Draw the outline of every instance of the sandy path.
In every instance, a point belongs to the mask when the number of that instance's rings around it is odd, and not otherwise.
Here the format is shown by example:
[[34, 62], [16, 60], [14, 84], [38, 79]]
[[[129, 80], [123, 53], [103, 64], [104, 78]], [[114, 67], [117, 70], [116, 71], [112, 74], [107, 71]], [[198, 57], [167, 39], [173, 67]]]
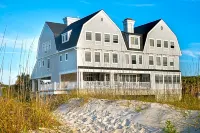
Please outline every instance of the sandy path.
[[71, 128], [76, 129], [77, 132], [84, 133], [97, 133], [95, 132], [110, 133], [116, 132], [119, 133], [150, 133], [148, 132], [157, 133], [162, 132], [162, 130], [165, 125], [166, 120], [169, 120], [173, 122], [178, 130], [179, 131], [184, 131], [188, 132], [188, 126], [190, 131], [191, 132], [200, 132], [200, 130], [196, 131], [187, 125], [183, 124], [185, 122], [191, 122], [192, 116], [195, 118], [197, 114], [197, 111], [190, 111], [190, 115], [186, 118], [182, 117], [184, 116], [181, 111], [177, 111], [171, 107], [155, 103], [146, 103], [135, 101], [122, 100], [118, 101], [101, 100], [93, 99], [87, 103], [83, 105], [80, 99], [72, 99], [68, 103], [61, 106], [54, 112], [64, 123], [69, 124]]

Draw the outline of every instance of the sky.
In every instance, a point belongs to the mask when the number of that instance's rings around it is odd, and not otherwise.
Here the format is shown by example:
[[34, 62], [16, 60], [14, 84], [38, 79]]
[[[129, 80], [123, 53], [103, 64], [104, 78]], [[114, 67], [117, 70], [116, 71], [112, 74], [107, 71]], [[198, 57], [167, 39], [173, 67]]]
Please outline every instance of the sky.
[[[44, 25], [45, 21], [63, 23], [62, 18], [69, 16], [70, 17], [77, 17], [82, 18], [96, 11], [103, 9], [118, 26], [122, 31], [122, 22], [126, 17], [136, 20], [135, 27], [158, 19], [163, 19], [177, 36], [182, 53], [180, 60], [180, 67], [183, 75], [196, 75], [200, 73], [198, 67], [200, 56], [200, 0], [122, 0], [55, 0], [4, 0], [0, 0], [0, 68], [4, 68], [0, 72], [0, 81], [7, 84], [14, 83], [19, 72], [23, 70], [30, 73], [34, 66], [36, 55], [38, 39]], [[3, 56], [4, 50], [5, 52], [5, 56]], [[3, 37], [4, 39], [2, 44]]]

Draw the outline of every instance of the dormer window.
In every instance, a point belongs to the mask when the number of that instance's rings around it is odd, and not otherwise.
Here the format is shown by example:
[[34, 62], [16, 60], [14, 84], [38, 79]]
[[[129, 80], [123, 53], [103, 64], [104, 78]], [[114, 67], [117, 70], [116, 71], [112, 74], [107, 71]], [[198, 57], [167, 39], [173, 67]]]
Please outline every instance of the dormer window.
[[62, 43], [68, 42], [71, 34], [72, 30], [68, 31], [67, 32], [62, 34]]
[[139, 43], [139, 37], [131, 37], [131, 45], [138, 45]]

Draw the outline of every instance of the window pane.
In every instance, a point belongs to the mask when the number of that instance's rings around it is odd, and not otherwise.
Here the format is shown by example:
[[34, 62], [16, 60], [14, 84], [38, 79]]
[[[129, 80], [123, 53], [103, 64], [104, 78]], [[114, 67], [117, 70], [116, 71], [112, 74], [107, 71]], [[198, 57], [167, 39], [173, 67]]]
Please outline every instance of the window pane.
[[65, 54], [65, 60], [68, 60], [68, 54]]
[[154, 64], [153, 60], [153, 56], [149, 56], [149, 65], [153, 65]]
[[180, 83], [180, 75], [177, 75], [177, 83]]
[[167, 66], [167, 57], [163, 57], [163, 66]]
[[104, 35], [105, 39], [104, 37], [105, 40], [103, 41], [108, 42], [110, 42], [110, 34], [106, 34]]
[[118, 81], [118, 75], [116, 74], [114, 74], [114, 81]]
[[164, 41], [164, 48], [168, 48], [168, 41]]
[[170, 64], [170, 66], [174, 66], [174, 61], [171, 61]]
[[92, 33], [90, 32], [86, 32], [86, 40], [92, 40]]
[[126, 64], [129, 64], [129, 55], [127, 54], [126, 53], [125, 58]]
[[161, 40], [157, 40], [157, 47], [161, 47]]
[[113, 35], [113, 43], [118, 43], [118, 35]]
[[156, 57], [156, 61], [158, 66], [162, 65], [161, 64], [161, 58], [160, 57]]
[[155, 75], [155, 83], [159, 83], [159, 75]]
[[139, 38], [135, 37], [135, 45], [138, 45], [139, 43], [138, 39]]
[[136, 55], [132, 55], [132, 64], [136, 64]]
[[95, 41], [101, 41], [101, 33], [95, 33]]
[[135, 40], [134, 42], [134, 37], [131, 37], [131, 44], [134, 44]]
[[154, 40], [152, 39], [150, 39], [150, 46], [154, 47]]
[[60, 55], [60, 61], [62, 61], [62, 55]]
[[126, 75], [126, 82], [129, 82], [129, 75]]
[[142, 64], [142, 55], [139, 55], [139, 64]]
[[159, 79], [160, 84], [163, 84], [163, 75], [161, 75], [160, 74]]
[[130, 75], [130, 82], [136, 82], [136, 75]]
[[104, 61], [105, 63], [109, 63], [109, 53], [104, 53]]
[[50, 59], [47, 59], [47, 68], [50, 68]]
[[91, 62], [91, 52], [85, 52], [85, 61], [90, 62]]
[[174, 42], [171, 42], [171, 48], [172, 48], [176, 47], [174, 46]]
[[176, 84], [176, 75], [173, 75], [173, 84]]
[[164, 83], [167, 84], [168, 82], [168, 76], [166, 74], [164, 77]]
[[172, 84], [172, 76], [170, 75], [168, 75], [168, 83], [171, 84]]
[[113, 54], [113, 63], [118, 63], [118, 55], [117, 54]]
[[100, 62], [100, 52], [95, 52], [95, 62]]

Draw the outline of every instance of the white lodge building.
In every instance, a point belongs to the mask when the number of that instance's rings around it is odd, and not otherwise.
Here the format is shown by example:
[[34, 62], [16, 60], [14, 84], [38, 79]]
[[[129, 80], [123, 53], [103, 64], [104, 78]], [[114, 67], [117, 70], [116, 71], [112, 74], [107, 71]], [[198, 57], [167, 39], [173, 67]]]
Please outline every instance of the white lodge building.
[[103, 10], [94, 13], [81, 19], [68, 17], [64, 18], [64, 24], [49, 22], [45, 23], [39, 39], [36, 64], [32, 73], [32, 79], [33, 91], [51, 91], [55, 93], [60, 90], [66, 90], [75, 88], [82, 89], [89, 89], [108, 88], [112, 89], [116, 88], [127, 89], [145, 89], [156, 90], [177, 89], [181, 90], [181, 74], [179, 64], [179, 59], [181, 53], [176, 35], [171, 30], [163, 20], [157, 20], [134, 28], [135, 21], [129, 18], [125, 19], [123, 22], [124, 29], [122, 32], [117, 26]]

